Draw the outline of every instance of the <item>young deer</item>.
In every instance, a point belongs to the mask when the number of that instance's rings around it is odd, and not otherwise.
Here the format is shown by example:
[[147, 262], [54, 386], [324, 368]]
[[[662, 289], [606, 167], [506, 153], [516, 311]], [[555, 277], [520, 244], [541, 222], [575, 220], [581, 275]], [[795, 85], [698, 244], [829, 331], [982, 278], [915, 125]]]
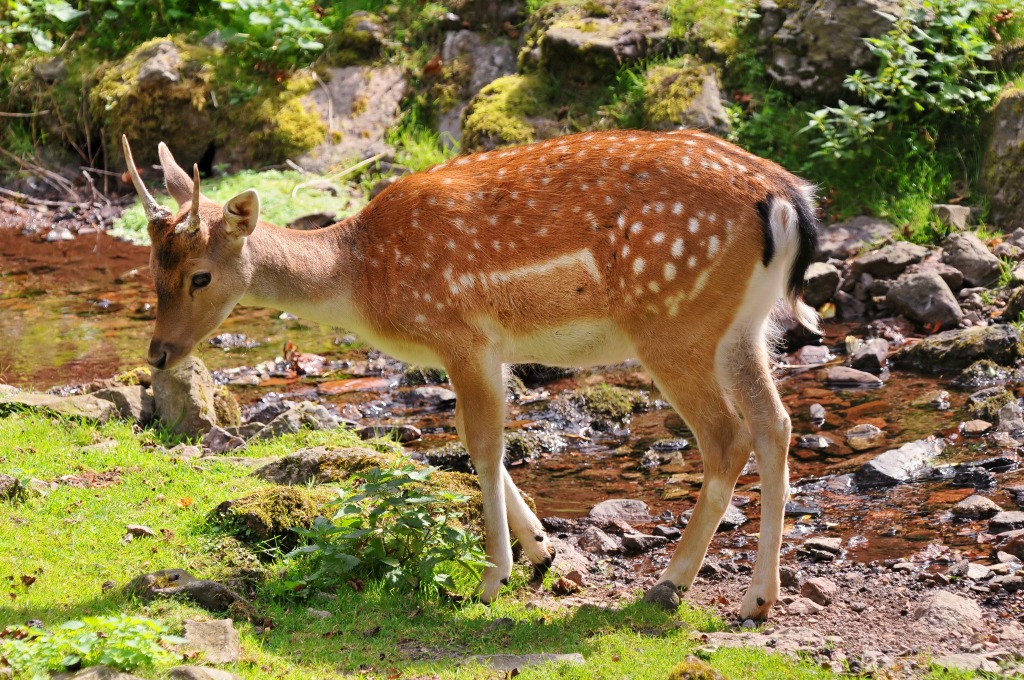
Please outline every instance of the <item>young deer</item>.
[[146, 210], [152, 242], [151, 269], [159, 296], [156, 325], [148, 362], [157, 369], [173, 367], [217, 327], [237, 303], [278, 308], [318, 322], [349, 329], [387, 353], [413, 364], [446, 368], [457, 395], [456, 428], [480, 477], [489, 567], [484, 574], [480, 597], [489, 602], [507, 582], [512, 566], [510, 529], [533, 565], [542, 572], [553, 560], [552, 545], [503, 466], [504, 363], [532, 362], [557, 366], [589, 366], [639, 358], [661, 392], [695, 432], [704, 464], [704, 484], [695, 510], [672, 560], [647, 598], [666, 604], [678, 603], [677, 589], [690, 587], [751, 451], [755, 451], [762, 483], [760, 543], [753, 579], [739, 612], [743, 618], [764, 618], [779, 595], [779, 554], [788, 489], [787, 452], [792, 428], [768, 367], [773, 312], [785, 310], [807, 328], [817, 329], [817, 316], [799, 297], [818, 239], [810, 186], [781, 168], [708, 134], [692, 131], [667, 132], [594, 132], [457, 158], [394, 183], [354, 216], [318, 231], [294, 231], [259, 222], [260, 199], [251, 189], [220, 206], [200, 195], [198, 169], [190, 179], [162, 143], [159, 149], [167, 189], [181, 207], [177, 216], [156, 203], [138, 176], [126, 138], [122, 140], [129, 171]]

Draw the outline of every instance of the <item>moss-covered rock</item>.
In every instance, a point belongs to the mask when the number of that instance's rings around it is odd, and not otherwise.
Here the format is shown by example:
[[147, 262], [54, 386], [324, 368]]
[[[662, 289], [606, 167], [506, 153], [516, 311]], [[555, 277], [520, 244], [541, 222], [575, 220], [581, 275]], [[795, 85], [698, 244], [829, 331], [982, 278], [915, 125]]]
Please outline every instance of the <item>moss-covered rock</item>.
[[[516, 431], [504, 433], [504, 464], [509, 465], [535, 459], [542, 453], [563, 450], [565, 446], [564, 441], [556, 435], [523, 431]], [[468, 472], [473, 472], [471, 459], [464, 445], [457, 441], [423, 452], [430, 464], [446, 470]]]
[[448, 375], [444, 369], [434, 368], [425, 368], [414, 366], [407, 366], [403, 371], [403, 376], [402, 381], [404, 385], [415, 386], [431, 384], [438, 385], [448, 383]]
[[979, 419], [994, 422], [998, 419], [999, 410], [1007, 404], [1016, 401], [1015, 395], [1004, 389], [999, 387], [993, 387], [978, 391], [970, 396], [967, 403], [967, 411], [972, 419]]
[[289, 550], [297, 544], [298, 538], [293, 528], [309, 528], [316, 517], [328, 516], [321, 508], [337, 495], [332, 489], [324, 487], [272, 486], [220, 504], [210, 513], [213, 519], [223, 524], [231, 533], [244, 542], [257, 544], [268, 543]]
[[216, 416], [218, 425], [223, 428], [232, 427], [237, 427], [241, 425], [241, 411], [239, 403], [237, 399], [225, 385], [219, 385], [215, 388], [214, 395], [214, 409]]
[[350, 14], [346, 19], [341, 29], [336, 35], [337, 43], [342, 50], [351, 50], [356, 56], [367, 57], [374, 56], [378, 53], [382, 43], [386, 36], [387, 28], [383, 18], [370, 12], [359, 10]]
[[929, 372], [940, 372], [952, 369], [962, 369], [981, 359], [988, 359], [1000, 365], [1012, 366], [1022, 357], [1021, 334], [1015, 327], [1005, 324], [983, 327], [951, 330], [928, 337], [913, 345], [900, 350], [892, 356], [893, 362], [902, 367]]
[[647, 396], [639, 392], [619, 387], [603, 384], [598, 386], [589, 387], [578, 390], [572, 398], [581, 404], [584, 409], [589, 413], [592, 419], [592, 426], [598, 429], [606, 429], [623, 423], [634, 413], [650, 409], [650, 401]]
[[132, 141], [136, 162], [142, 165], [158, 161], [157, 146], [161, 140], [172, 144], [179, 159], [200, 159], [216, 140], [215, 117], [211, 97], [214, 69], [210, 62], [211, 50], [191, 45], [178, 37], [169, 36], [148, 41], [137, 47], [120, 62], [107, 68], [99, 81], [89, 94], [92, 113], [110, 132], [127, 134]]
[[959, 387], [967, 389], [976, 389], [1004, 383], [1010, 379], [1012, 374], [1010, 369], [998, 365], [986, 358], [973, 363], [965, 369], [954, 379], [954, 383]]
[[691, 655], [672, 668], [665, 680], [726, 680], [725, 676], [718, 672], [710, 665], [696, 657]]
[[305, 485], [313, 483], [326, 483], [342, 481], [374, 467], [384, 467], [395, 460], [396, 456], [382, 453], [372, 449], [361, 447], [351, 447], [333, 449], [321, 446], [299, 450], [272, 462], [256, 470], [255, 475], [271, 483], [283, 485]]
[[647, 71], [644, 89], [644, 117], [648, 128], [665, 130], [680, 127], [704, 129], [724, 136], [729, 130], [729, 118], [722, 103], [718, 75], [714, 67], [698, 62], [691, 58], [684, 58], [670, 63], [656, 66]]
[[499, 78], [483, 88], [471, 102], [464, 113], [462, 126], [463, 144], [465, 148], [490, 150], [500, 146], [514, 144], [526, 144], [535, 141], [536, 129], [529, 119], [540, 113], [545, 92], [544, 84], [538, 75], [512, 75]]
[[981, 175], [985, 191], [990, 203], [990, 220], [996, 227], [1007, 231], [1024, 226], [1024, 86], [1024, 78], [1017, 83], [1008, 85], [998, 99], [989, 116], [988, 126], [991, 132], [984, 159]]

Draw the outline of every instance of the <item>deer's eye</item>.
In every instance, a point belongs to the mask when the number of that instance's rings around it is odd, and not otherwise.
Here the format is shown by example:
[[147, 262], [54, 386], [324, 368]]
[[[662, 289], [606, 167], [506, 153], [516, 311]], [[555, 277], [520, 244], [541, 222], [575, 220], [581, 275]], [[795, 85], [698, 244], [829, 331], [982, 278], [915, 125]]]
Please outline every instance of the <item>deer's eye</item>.
[[203, 272], [204, 273], [198, 273], [193, 275], [191, 280], [192, 286], [195, 289], [203, 288], [209, 285], [211, 281], [211, 274]]

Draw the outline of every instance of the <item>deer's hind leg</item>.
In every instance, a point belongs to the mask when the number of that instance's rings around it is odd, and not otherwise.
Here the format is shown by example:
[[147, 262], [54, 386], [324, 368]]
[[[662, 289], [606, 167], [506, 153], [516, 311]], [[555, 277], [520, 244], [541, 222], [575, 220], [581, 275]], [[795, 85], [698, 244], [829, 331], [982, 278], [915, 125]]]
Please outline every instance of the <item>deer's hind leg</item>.
[[663, 342], [651, 343], [647, 352], [640, 348], [640, 359], [651, 374], [660, 391], [687, 423], [696, 436], [704, 468], [704, 480], [697, 504], [672, 558], [655, 587], [648, 593], [649, 599], [665, 604], [666, 592], [674, 597], [674, 588], [689, 589], [702, 563], [711, 540], [731, 500], [735, 485], [752, 449], [751, 437], [715, 371], [715, 346], [694, 347], [666, 352], [666, 348], [679, 343], [666, 338], [669, 344]]

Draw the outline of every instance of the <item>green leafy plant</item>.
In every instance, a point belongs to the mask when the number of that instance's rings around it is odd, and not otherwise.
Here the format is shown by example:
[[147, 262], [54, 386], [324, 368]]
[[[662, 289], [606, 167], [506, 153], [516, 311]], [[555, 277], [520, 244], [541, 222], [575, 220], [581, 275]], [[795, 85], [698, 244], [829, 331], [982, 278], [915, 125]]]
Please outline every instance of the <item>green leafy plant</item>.
[[169, 634], [164, 623], [152, 619], [124, 615], [111, 617], [91, 617], [69, 621], [51, 631], [21, 626], [6, 628], [0, 631], [0, 657], [4, 658], [16, 674], [36, 678], [48, 678], [50, 671], [61, 671], [97, 665], [105, 665], [124, 670], [153, 667], [158, 664], [175, 660], [175, 655], [168, 651], [168, 646], [183, 643], [183, 639]]
[[261, 60], [280, 66], [291, 66], [324, 49], [323, 37], [330, 34], [330, 29], [321, 22], [322, 10], [314, 3], [307, 0], [292, 2], [288, 0], [221, 0], [220, 7], [230, 15], [226, 37], [241, 41], [245, 46], [251, 46]]
[[65, 0], [14, 0], [6, 3], [6, 12], [0, 12], [0, 53], [3, 53], [4, 44], [15, 44], [27, 38], [38, 51], [46, 53], [51, 52], [55, 47], [54, 34], [63, 30], [63, 24], [68, 24], [88, 13], [72, 6]]
[[488, 563], [478, 538], [464, 530], [459, 523], [463, 513], [456, 509], [467, 501], [466, 497], [457, 493], [427, 491], [427, 482], [437, 468], [418, 469], [410, 463], [399, 463], [393, 468], [372, 468], [352, 486], [339, 486], [339, 498], [330, 503], [338, 509], [332, 520], [317, 518], [309, 530], [295, 530], [311, 542], [288, 555], [316, 557], [318, 567], [307, 580], [313, 582], [334, 582], [349, 578], [380, 579], [393, 590], [417, 591], [425, 596], [435, 596], [456, 587], [459, 576], [477, 578]]

